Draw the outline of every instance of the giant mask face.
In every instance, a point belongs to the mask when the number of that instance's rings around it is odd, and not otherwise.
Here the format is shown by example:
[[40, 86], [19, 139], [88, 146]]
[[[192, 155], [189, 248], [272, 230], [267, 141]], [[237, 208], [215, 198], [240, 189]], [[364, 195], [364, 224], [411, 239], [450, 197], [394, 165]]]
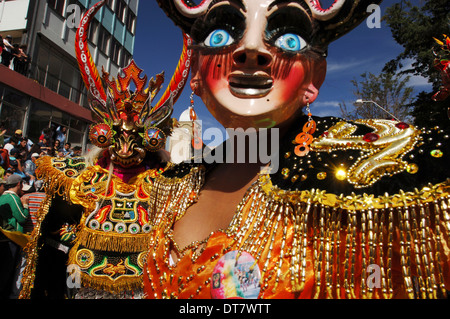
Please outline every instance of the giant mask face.
[[208, 108], [218, 121], [226, 127], [272, 127], [281, 125], [295, 115], [301, 107], [313, 102], [324, 79], [326, 68], [325, 58], [328, 43], [346, 32], [364, 17], [369, 1], [353, 1], [337, 0], [327, 9], [322, 8], [319, 1], [253, 0], [203, 1], [198, 5], [188, 0], [157, 1], [176, 23], [192, 36], [196, 43], [196, 57], [193, 61], [191, 87], [201, 97]]
[[210, 111], [217, 120], [226, 127], [271, 127], [282, 123], [293, 116], [301, 106], [306, 105], [306, 98], [312, 103], [316, 97], [325, 72], [325, 59], [308, 57], [305, 53], [308, 49], [309, 38], [312, 28], [310, 20], [302, 7], [295, 3], [285, 4], [276, 7], [270, 6], [271, 0], [262, 1], [243, 1], [244, 6], [224, 1], [217, 3], [210, 8], [204, 18], [197, 20], [192, 29], [192, 34], [199, 44], [197, 57], [192, 78], [192, 87], [202, 98]]
[[104, 0], [97, 3], [85, 13], [77, 30], [75, 47], [77, 59], [84, 82], [88, 90], [89, 105], [95, 116], [100, 123], [92, 124], [90, 131], [90, 136], [91, 143], [98, 147], [108, 150], [112, 163], [127, 168], [139, 165], [143, 162], [149, 152], [155, 152], [164, 147], [167, 135], [171, 133], [173, 121], [170, 117], [173, 111], [173, 104], [182, 92], [189, 73], [191, 52], [188, 47], [191, 43], [190, 37], [184, 33], [184, 47], [177, 67], [166, 90], [153, 108], [151, 104], [161, 88], [164, 81], [164, 73], [158, 74], [155, 79], [149, 79], [147, 88], [147, 76], [141, 76], [142, 71], [133, 61], [115, 78], [110, 79], [110, 75], [103, 70], [103, 84], [96, 67], [92, 60], [87, 41], [88, 28], [91, 21], [100, 8], [105, 4]]

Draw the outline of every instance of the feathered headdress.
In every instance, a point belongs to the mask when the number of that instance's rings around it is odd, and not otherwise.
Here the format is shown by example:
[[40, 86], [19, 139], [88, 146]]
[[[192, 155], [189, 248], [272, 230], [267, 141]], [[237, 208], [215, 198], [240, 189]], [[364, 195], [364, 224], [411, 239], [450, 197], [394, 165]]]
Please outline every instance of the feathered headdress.
[[[170, 118], [173, 111], [173, 104], [178, 98], [186, 84], [190, 66], [191, 52], [188, 48], [191, 43], [190, 35], [183, 34], [184, 44], [178, 65], [172, 78], [167, 88], [153, 108], [151, 104], [163, 85], [164, 79], [164, 73], [158, 74], [155, 79], [151, 78], [147, 86], [147, 76], [141, 76], [142, 71], [133, 60], [122, 70], [122, 74], [118, 74], [117, 78], [110, 79], [110, 75], [102, 69], [102, 78], [101, 78], [90, 53], [87, 40], [88, 28], [95, 15], [106, 2], [102, 0], [89, 9], [83, 16], [76, 34], [76, 41], [75, 46], [77, 59], [83, 80], [88, 90], [89, 104], [90, 108], [100, 120], [99, 124], [92, 126], [90, 133], [90, 138], [94, 145], [103, 148], [110, 148], [113, 157], [123, 157], [122, 164], [126, 163], [137, 164], [129, 159], [132, 150], [136, 150], [140, 153], [144, 152], [140, 147], [132, 144], [142, 144], [147, 150], [155, 151], [163, 147], [165, 143], [165, 136], [172, 131], [172, 122]], [[129, 132], [137, 133], [137, 138], [130, 139]], [[131, 91], [130, 86], [132, 82], [135, 86], [135, 90]], [[141, 132], [134, 132], [136, 128]], [[119, 133], [117, 127], [121, 128]]]

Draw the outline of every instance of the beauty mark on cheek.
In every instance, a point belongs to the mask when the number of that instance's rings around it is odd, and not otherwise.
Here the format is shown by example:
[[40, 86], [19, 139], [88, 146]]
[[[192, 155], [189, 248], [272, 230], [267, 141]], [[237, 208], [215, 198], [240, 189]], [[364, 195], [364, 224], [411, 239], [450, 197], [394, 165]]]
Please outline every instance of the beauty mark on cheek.
[[208, 55], [202, 57], [200, 63], [201, 63], [201, 67], [200, 71], [203, 76], [211, 79], [218, 80], [228, 75], [231, 69], [231, 65], [232, 57], [230, 52], [226, 54]]

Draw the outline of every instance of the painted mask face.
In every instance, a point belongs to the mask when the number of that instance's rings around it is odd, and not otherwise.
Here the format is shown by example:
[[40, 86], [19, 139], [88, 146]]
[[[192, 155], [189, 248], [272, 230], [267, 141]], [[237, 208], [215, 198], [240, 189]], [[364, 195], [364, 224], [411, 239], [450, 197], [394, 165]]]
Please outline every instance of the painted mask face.
[[[109, 80], [109, 74], [105, 72], [103, 77], [108, 86], [108, 96], [106, 106], [102, 111], [101, 104], [94, 99], [90, 103], [91, 109], [103, 118], [103, 123], [99, 123], [92, 126], [90, 132], [90, 139], [93, 144], [100, 148], [108, 149], [111, 161], [115, 164], [125, 168], [136, 166], [143, 162], [148, 152], [155, 152], [164, 147], [166, 140], [166, 134], [170, 133], [171, 127], [171, 119], [173, 99], [169, 97], [163, 105], [154, 109], [150, 106], [151, 96], [155, 95], [162, 85], [163, 79], [163, 74], [157, 75], [156, 80], [151, 79], [146, 90], [147, 77], [140, 78], [141, 71], [133, 60], [129, 65], [123, 69], [123, 75], [119, 75], [117, 79]], [[131, 80], [137, 86], [134, 93], [130, 92], [129, 87]]]
[[198, 45], [197, 60], [194, 60], [191, 87], [201, 97], [211, 113], [225, 127], [259, 128], [279, 126], [296, 114], [301, 107], [314, 101], [324, 77], [326, 67], [324, 58], [312, 56], [309, 42], [312, 32], [312, 23], [307, 13], [298, 3], [288, 1], [275, 5], [273, 0], [245, 0], [243, 1], [219, 1], [212, 5], [202, 19], [198, 19], [193, 26], [191, 34]]

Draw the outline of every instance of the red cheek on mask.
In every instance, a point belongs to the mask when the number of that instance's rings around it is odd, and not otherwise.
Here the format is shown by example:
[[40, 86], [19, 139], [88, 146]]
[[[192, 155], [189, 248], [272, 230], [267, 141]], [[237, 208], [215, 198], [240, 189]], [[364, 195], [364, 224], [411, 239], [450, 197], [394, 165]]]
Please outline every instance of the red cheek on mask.
[[201, 57], [200, 64], [201, 64], [200, 71], [202, 76], [206, 81], [211, 90], [215, 91], [225, 85], [228, 75], [231, 71], [232, 59], [232, 52], [229, 53], [218, 54], [212, 55], [205, 55]]
[[272, 71], [272, 75], [274, 79], [274, 83], [281, 84], [280, 88], [280, 92], [283, 98], [288, 98], [294, 94], [297, 94], [299, 88], [299, 84], [305, 82], [305, 63], [304, 58], [300, 57], [296, 57], [288, 59], [284, 57], [277, 55], [274, 61]]

